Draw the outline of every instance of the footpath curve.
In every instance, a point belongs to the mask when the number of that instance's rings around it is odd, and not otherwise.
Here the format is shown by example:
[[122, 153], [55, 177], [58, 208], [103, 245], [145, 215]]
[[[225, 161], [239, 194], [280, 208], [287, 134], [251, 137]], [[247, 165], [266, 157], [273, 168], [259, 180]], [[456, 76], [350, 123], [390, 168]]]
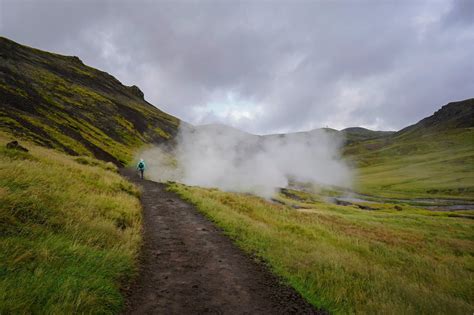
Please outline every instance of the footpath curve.
[[135, 172], [129, 169], [121, 169], [122, 176], [142, 187], [142, 198], [144, 229], [144, 241], [140, 261], [140, 273], [135, 282], [125, 290], [126, 302], [125, 314], [321, 314], [326, 312], [316, 310], [309, 304], [294, 290], [284, 285], [262, 265], [254, 261], [239, 249], [217, 228], [191, 205], [183, 201], [176, 194], [166, 191], [164, 184], [146, 180], [140, 180]]

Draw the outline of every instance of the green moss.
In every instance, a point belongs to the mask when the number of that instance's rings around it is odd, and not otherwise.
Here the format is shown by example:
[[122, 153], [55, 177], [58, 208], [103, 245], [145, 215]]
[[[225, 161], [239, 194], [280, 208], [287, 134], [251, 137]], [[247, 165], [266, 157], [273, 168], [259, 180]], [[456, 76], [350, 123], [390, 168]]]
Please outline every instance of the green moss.
[[46, 87], [52, 87], [59, 91], [65, 91], [68, 84], [66, 80], [59, 76], [49, 71], [39, 67], [35, 67], [32, 65], [23, 65], [25, 71], [27, 71], [35, 80], [35, 84], [39, 86]]
[[157, 134], [166, 139], [170, 139], [171, 136], [167, 133], [162, 130], [161, 128], [157, 127], [153, 129]]
[[88, 101], [94, 103], [99, 104], [102, 106], [112, 106], [112, 102], [107, 98], [91, 90], [79, 85], [75, 84], [68, 86], [69, 93], [70, 92], [76, 97], [80, 99], [85, 99], [85, 101]]
[[92, 71], [85, 70], [83, 67], [81, 70], [81, 68], [74, 66], [69, 66], [69, 68], [73, 70], [75, 72], [81, 75], [86, 76], [92, 78], [94, 78], [95, 77]]
[[[59, 130], [58, 130], [37, 118], [31, 116], [25, 115], [20, 116], [33, 125], [38, 127], [42, 129], [47, 133], [49, 137], [53, 139], [57, 142], [81, 155], [93, 155], [85, 146], [64, 134]], [[63, 151], [63, 148], [54, 143], [56, 149]]]
[[0, 89], [1, 89], [8, 92], [12, 94], [18, 95], [24, 98], [27, 98], [28, 96], [28, 94], [24, 91], [21, 89], [17, 87], [14, 87], [3, 84], [0, 83]]
[[16, 127], [22, 127], [20, 123], [19, 123], [14, 119], [7, 116], [5, 112], [0, 110], [0, 121], [3, 123], [1, 124], [7, 126]]

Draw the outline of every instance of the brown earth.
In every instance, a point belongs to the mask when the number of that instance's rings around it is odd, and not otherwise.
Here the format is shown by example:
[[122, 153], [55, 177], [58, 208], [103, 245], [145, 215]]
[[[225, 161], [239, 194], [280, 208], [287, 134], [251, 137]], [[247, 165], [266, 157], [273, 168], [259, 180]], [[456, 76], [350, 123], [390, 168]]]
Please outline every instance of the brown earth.
[[163, 184], [139, 179], [133, 170], [122, 170], [122, 175], [141, 186], [144, 223], [144, 242], [140, 262], [140, 273], [134, 284], [125, 290], [126, 300], [125, 314], [321, 314], [326, 312], [316, 310], [309, 304], [293, 289], [285, 285], [262, 264], [257, 262], [239, 249], [217, 228], [191, 205], [183, 201], [175, 194], [166, 190]]

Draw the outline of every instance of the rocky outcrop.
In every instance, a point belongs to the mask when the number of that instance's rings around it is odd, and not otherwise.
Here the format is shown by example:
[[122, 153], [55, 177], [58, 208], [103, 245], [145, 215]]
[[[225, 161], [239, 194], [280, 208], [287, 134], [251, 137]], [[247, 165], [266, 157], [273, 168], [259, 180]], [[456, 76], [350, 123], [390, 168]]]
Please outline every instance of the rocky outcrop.
[[15, 140], [16, 141], [12, 141], [6, 144], [6, 148], [12, 150], [17, 150], [25, 152], [29, 152], [27, 151], [29, 150], [19, 144], [19, 142]]
[[133, 95], [137, 96], [142, 99], [144, 99], [144, 93], [142, 92], [138, 86], [134, 85], [130, 87], [129, 88], [129, 89]]

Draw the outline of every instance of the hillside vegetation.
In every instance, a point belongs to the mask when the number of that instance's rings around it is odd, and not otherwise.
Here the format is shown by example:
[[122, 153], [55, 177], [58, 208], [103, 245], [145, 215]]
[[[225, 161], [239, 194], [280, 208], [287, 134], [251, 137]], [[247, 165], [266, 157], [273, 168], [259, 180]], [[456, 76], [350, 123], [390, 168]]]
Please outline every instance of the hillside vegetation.
[[29, 152], [4, 148], [10, 136], [0, 133], [0, 314], [40, 313], [45, 314], [61, 314], [84, 313], [106, 314], [119, 313], [123, 303], [119, 288], [131, 278], [135, 271], [137, 254], [141, 241], [141, 210], [136, 188], [120, 177], [114, 164], [102, 162], [88, 157], [74, 157], [28, 143], [20, 143], [28, 148]]
[[144, 100], [144, 95], [137, 86], [128, 87], [123, 85], [111, 75], [87, 66], [77, 57], [64, 56], [35, 49], [18, 44], [0, 36], [0, 129], [22, 139], [31, 140], [43, 146], [55, 148], [72, 155], [90, 155], [105, 161], [110, 161], [117, 165], [123, 165], [130, 161], [138, 148], [147, 143], [160, 143], [176, 135], [179, 123], [178, 119], [161, 111]]
[[474, 98], [464, 101], [451, 103], [443, 107], [433, 115], [388, 137], [351, 143], [344, 148], [345, 156], [356, 163], [356, 191], [366, 194], [402, 198], [439, 198], [474, 199]]
[[293, 199], [280, 195], [276, 204], [258, 197], [244, 194], [222, 192], [218, 190], [172, 184], [169, 188], [188, 201], [196, 205], [198, 209], [224, 230], [241, 248], [266, 262], [273, 271], [281, 276], [313, 304], [336, 314], [360, 313], [395, 314], [471, 314], [474, 310], [474, 282], [472, 277], [474, 250], [473, 220], [446, 217], [444, 213], [435, 213], [407, 206], [398, 209], [393, 205], [387, 205], [380, 211], [367, 211], [351, 207], [337, 206], [324, 202], [320, 196], [293, 191]]
[[352, 128], [347, 128], [340, 131], [341, 135], [345, 138], [347, 144], [353, 143], [353, 142], [369, 140], [374, 139], [385, 138], [391, 136], [396, 132], [388, 131], [375, 131], [364, 128], [358, 127], [350, 127]]

